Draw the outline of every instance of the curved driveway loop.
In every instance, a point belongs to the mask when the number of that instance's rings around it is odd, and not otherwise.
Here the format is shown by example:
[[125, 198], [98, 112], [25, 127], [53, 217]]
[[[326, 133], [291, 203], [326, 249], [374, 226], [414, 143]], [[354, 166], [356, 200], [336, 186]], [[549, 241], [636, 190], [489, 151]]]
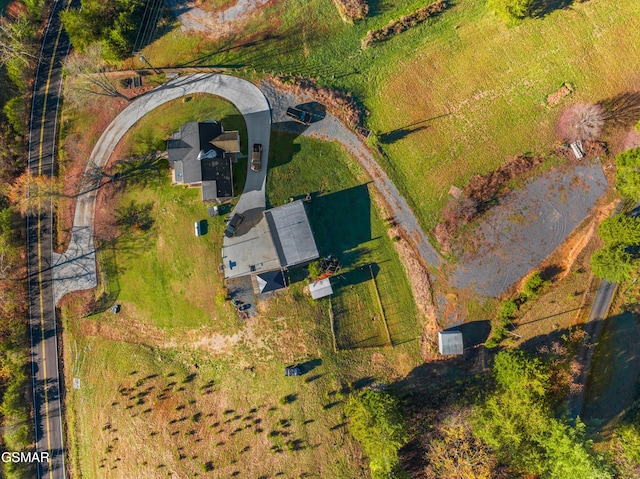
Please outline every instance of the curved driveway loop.
[[[262, 92], [253, 84], [240, 78], [217, 74], [199, 74], [182, 77], [169, 82], [147, 93], [135, 101], [119, 114], [107, 128], [98, 141], [89, 160], [98, 167], [104, 167], [118, 143], [132, 126], [146, 114], [161, 105], [184, 96], [200, 93], [205, 93], [217, 95], [233, 103], [243, 116], [247, 128], [249, 150], [254, 143], [261, 143], [263, 147], [263, 165], [260, 172], [252, 172], [247, 164], [247, 179], [243, 193], [236, 207], [240, 211], [250, 210], [261, 211], [265, 209], [265, 190], [271, 123], [271, 116], [269, 104]], [[97, 185], [86, 172], [80, 190], [86, 192], [78, 197], [75, 213], [72, 240], [65, 255], [54, 255], [54, 301], [56, 302], [68, 292], [91, 288], [97, 284], [95, 250], [93, 243], [93, 230]]]

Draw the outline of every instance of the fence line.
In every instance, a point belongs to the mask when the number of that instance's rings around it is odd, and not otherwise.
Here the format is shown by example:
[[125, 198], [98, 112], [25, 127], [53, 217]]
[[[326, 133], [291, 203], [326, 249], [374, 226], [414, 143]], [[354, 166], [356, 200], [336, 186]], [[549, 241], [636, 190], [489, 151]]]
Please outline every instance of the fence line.
[[369, 264], [370, 273], [373, 281], [375, 291], [382, 317], [383, 322], [387, 337], [389, 347], [393, 346], [390, 333], [381, 299], [378, 288], [376, 280], [372, 270], [372, 264]]

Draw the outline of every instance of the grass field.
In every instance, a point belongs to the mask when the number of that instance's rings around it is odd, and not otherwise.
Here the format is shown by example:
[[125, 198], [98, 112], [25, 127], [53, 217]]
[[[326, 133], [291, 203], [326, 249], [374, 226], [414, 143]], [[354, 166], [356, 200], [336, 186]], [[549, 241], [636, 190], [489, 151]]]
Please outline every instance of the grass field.
[[[376, 381], [392, 381], [405, 375], [419, 364], [418, 341], [400, 341], [397, 347], [334, 352], [328, 301], [313, 301], [303, 292], [304, 282], [296, 282], [285, 292], [259, 304], [256, 318], [242, 323], [228, 303], [215, 301], [223, 282], [217, 270], [221, 251], [223, 218], [209, 218], [208, 234], [198, 238], [193, 237], [193, 222], [207, 217], [197, 189], [171, 187], [165, 170], [153, 174], [143, 186], [130, 186], [119, 200], [119, 204], [152, 202], [153, 227], [146, 232], [121, 236], [112, 248], [102, 249], [99, 262], [110, 283], [103, 288], [123, 306], [118, 316], [107, 311], [83, 319], [65, 309], [65, 365], [68, 377], [80, 379], [81, 388], [68, 390], [68, 415], [72, 465], [82, 478], [181, 477], [367, 477], [366, 460], [345, 426], [344, 405], [348, 392]], [[397, 284], [398, 292], [380, 293], [387, 305], [399, 300], [404, 306], [403, 322], [414, 338], [418, 335], [417, 312], [402, 268], [373, 203], [358, 165], [335, 144], [274, 133], [271, 154], [280, 160], [270, 163], [268, 192], [271, 203], [278, 204], [291, 195], [305, 195], [311, 184], [320, 184], [308, 209], [322, 252], [331, 251], [341, 257], [347, 279], [363, 264], [379, 263], [378, 277], [385, 275]], [[175, 127], [165, 127], [160, 134], [141, 123], [128, 139], [126, 145], [154, 144]], [[367, 215], [339, 239], [332, 238], [348, 221], [344, 199], [354, 198]], [[283, 367], [298, 363], [304, 375], [297, 378], [284, 377]], [[352, 309], [359, 296], [346, 296], [345, 305]], [[325, 210], [333, 211], [337, 220], [326, 224]], [[366, 284], [353, 282], [355, 290]]]
[[472, 174], [489, 172], [504, 162], [506, 156], [527, 152], [547, 152], [555, 140], [555, 123], [563, 105], [553, 108], [545, 106], [545, 98], [567, 81], [576, 87], [573, 95], [564, 101], [564, 106], [575, 101], [600, 101], [640, 87], [640, 4], [630, 0], [613, 4], [601, 1], [574, 3], [570, 8], [552, 12], [546, 17], [508, 26], [487, 9], [484, 0], [457, 2], [435, 19], [362, 52], [359, 41], [368, 31], [424, 5], [423, 1], [405, 0], [374, 2], [369, 19], [352, 27], [342, 23], [332, 2], [323, 0], [283, 0], [270, 4], [263, 14], [278, 21], [266, 23], [256, 18], [239, 34], [212, 44], [203, 41], [185, 55], [164, 55], [182, 42], [196, 40], [174, 32], [149, 47], [149, 57], [157, 56], [157, 64], [189, 63], [254, 69], [260, 72], [290, 73], [319, 78], [319, 82], [353, 92], [371, 112], [368, 122], [392, 160], [383, 165], [414, 208], [425, 229], [435, 225], [451, 184], [463, 186]]
[[382, 315], [379, 307], [374, 284], [368, 267], [364, 266], [356, 270], [352, 270], [348, 275], [341, 275], [332, 282], [335, 292], [331, 299], [337, 348], [343, 350], [356, 348], [379, 347], [388, 345], [388, 341]]
[[[334, 300], [338, 347], [354, 347], [377, 346], [389, 343], [383, 327], [381, 313], [368, 265], [373, 264], [379, 294], [394, 345], [415, 339], [419, 336], [416, 319], [417, 313], [406, 277], [385, 227], [371, 198], [368, 184], [359, 165], [348, 156], [337, 143], [328, 143], [283, 133], [273, 133], [267, 183], [267, 198], [272, 205], [282, 204], [289, 197], [303, 197], [310, 192], [313, 198], [307, 209], [317, 245], [321, 255], [333, 254], [340, 260], [342, 267], [341, 274], [333, 280], [337, 290]], [[378, 315], [378, 321], [370, 320]]]

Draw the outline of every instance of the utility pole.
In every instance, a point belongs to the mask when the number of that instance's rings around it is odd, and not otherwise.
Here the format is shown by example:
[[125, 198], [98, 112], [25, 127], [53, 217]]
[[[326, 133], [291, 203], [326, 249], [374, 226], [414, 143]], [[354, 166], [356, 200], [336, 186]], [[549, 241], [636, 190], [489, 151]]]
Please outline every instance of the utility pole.
[[139, 56], [140, 61], [145, 63], [157, 74], [159, 74], [161, 72], [151, 65], [151, 64], [141, 53]]

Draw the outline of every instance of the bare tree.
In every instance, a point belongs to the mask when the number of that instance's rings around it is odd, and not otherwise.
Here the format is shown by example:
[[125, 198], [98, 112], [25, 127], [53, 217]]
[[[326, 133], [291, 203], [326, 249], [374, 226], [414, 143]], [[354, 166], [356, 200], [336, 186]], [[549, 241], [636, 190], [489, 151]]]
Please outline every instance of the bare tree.
[[559, 125], [559, 132], [561, 136], [569, 141], [578, 141], [597, 140], [602, 132], [605, 122], [605, 112], [601, 105], [588, 103], [577, 103], [564, 111], [561, 117]]
[[26, 18], [21, 18], [11, 19], [5, 16], [0, 16], [0, 65], [4, 65], [9, 62], [17, 60], [26, 65], [31, 59], [37, 59], [32, 42], [33, 34], [31, 26]]
[[67, 57], [64, 66], [64, 71], [70, 81], [65, 89], [65, 98], [73, 104], [77, 106], [83, 106], [89, 97], [93, 96], [100, 97], [120, 98], [130, 101], [133, 99], [120, 92], [115, 79], [109, 77], [104, 61], [102, 59], [102, 49], [99, 43], [94, 43], [86, 49], [85, 53], [74, 52]]

